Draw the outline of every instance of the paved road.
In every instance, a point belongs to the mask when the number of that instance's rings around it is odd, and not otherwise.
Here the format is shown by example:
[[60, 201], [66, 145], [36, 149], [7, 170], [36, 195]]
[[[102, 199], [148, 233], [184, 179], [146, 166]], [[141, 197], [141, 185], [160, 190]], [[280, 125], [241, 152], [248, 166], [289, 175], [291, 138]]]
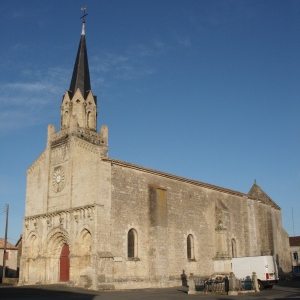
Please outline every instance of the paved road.
[[240, 296], [214, 295], [205, 295], [201, 294], [197, 295], [187, 295], [181, 288], [155, 289], [132, 290], [126, 291], [111, 291], [101, 292], [87, 291], [83, 289], [73, 288], [60, 286], [20, 287], [0, 287], [0, 299], [3, 300], [24, 300], [35, 300], [39, 299], [44, 300], [48, 300], [52, 299], [57, 300], [134, 300], [175, 300], [179, 299], [200, 300], [235, 300], [239, 299], [246, 300], [261, 300], [298, 299], [300, 300], [300, 282], [295, 283], [284, 283], [286, 284], [276, 286], [272, 289], [265, 290], [260, 293], [249, 295], [251, 294]]

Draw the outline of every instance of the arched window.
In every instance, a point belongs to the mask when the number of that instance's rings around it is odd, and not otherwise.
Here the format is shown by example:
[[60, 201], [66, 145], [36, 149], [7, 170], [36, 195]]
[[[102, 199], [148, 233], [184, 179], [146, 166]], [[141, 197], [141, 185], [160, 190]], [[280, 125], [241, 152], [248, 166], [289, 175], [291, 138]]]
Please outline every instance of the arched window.
[[95, 120], [94, 116], [95, 117], [92, 111], [88, 111], [87, 114], [87, 127], [91, 129], [95, 129], [96, 125], [95, 124]]
[[78, 239], [78, 246], [76, 247], [78, 256], [80, 257], [80, 261], [79, 264], [83, 266], [86, 266], [90, 264], [90, 260], [92, 247], [92, 237], [91, 233], [87, 229], [83, 229]]
[[136, 230], [132, 228], [132, 229], [129, 230], [128, 235], [128, 258], [137, 258], [137, 234]]
[[69, 126], [69, 112], [67, 111], [64, 112], [63, 121], [63, 128], [65, 128]]
[[237, 252], [236, 243], [235, 239], [232, 239], [231, 242], [232, 253], [232, 257], [237, 257]]
[[187, 238], [187, 257], [189, 260], [193, 260], [195, 259], [194, 252], [194, 239], [192, 234], [189, 234]]

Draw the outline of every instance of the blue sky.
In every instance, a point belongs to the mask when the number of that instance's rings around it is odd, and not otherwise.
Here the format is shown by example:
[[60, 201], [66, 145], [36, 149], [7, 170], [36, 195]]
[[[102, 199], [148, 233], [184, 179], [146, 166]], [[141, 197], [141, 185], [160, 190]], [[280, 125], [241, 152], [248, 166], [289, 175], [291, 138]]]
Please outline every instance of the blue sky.
[[[180, 0], [126, 0], [84, 1], [88, 8], [87, 29], [87, 43], [93, 93], [98, 96], [98, 125], [107, 124], [109, 128], [110, 157], [247, 193], [255, 180], [282, 209], [284, 228], [293, 236], [292, 208], [294, 212], [294, 233], [300, 236], [300, 161], [299, 157], [300, 149], [300, 1], [228, 0]], [[21, 233], [24, 210], [26, 170], [45, 148], [47, 127], [50, 122], [59, 128], [61, 96], [68, 89], [81, 31], [80, 11], [83, 1], [11, 0], [1, 2], [0, 95], [0, 235], [4, 235], [4, 203], [10, 203], [9, 239], [14, 243]]]

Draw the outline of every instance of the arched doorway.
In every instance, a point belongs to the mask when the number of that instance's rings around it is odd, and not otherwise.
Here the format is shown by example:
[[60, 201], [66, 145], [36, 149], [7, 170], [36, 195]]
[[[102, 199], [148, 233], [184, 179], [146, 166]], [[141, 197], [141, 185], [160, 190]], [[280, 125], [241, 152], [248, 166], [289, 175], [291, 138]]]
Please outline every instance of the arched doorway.
[[69, 254], [70, 254], [69, 247], [67, 244], [63, 244], [61, 251], [60, 258], [60, 281], [63, 282], [69, 281], [69, 271], [70, 267]]

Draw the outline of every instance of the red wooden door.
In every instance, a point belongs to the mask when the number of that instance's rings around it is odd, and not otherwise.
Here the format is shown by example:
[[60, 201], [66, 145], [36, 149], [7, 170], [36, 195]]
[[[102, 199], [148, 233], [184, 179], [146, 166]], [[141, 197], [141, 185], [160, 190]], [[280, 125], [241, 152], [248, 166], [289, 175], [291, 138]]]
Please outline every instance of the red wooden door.
[[64, 282], [69, 281], [69, 269], [70, 265], [69, 256], [69, 246], [66, 244], [64, 244], [61, 251], [60, 260], [60, 281]]

